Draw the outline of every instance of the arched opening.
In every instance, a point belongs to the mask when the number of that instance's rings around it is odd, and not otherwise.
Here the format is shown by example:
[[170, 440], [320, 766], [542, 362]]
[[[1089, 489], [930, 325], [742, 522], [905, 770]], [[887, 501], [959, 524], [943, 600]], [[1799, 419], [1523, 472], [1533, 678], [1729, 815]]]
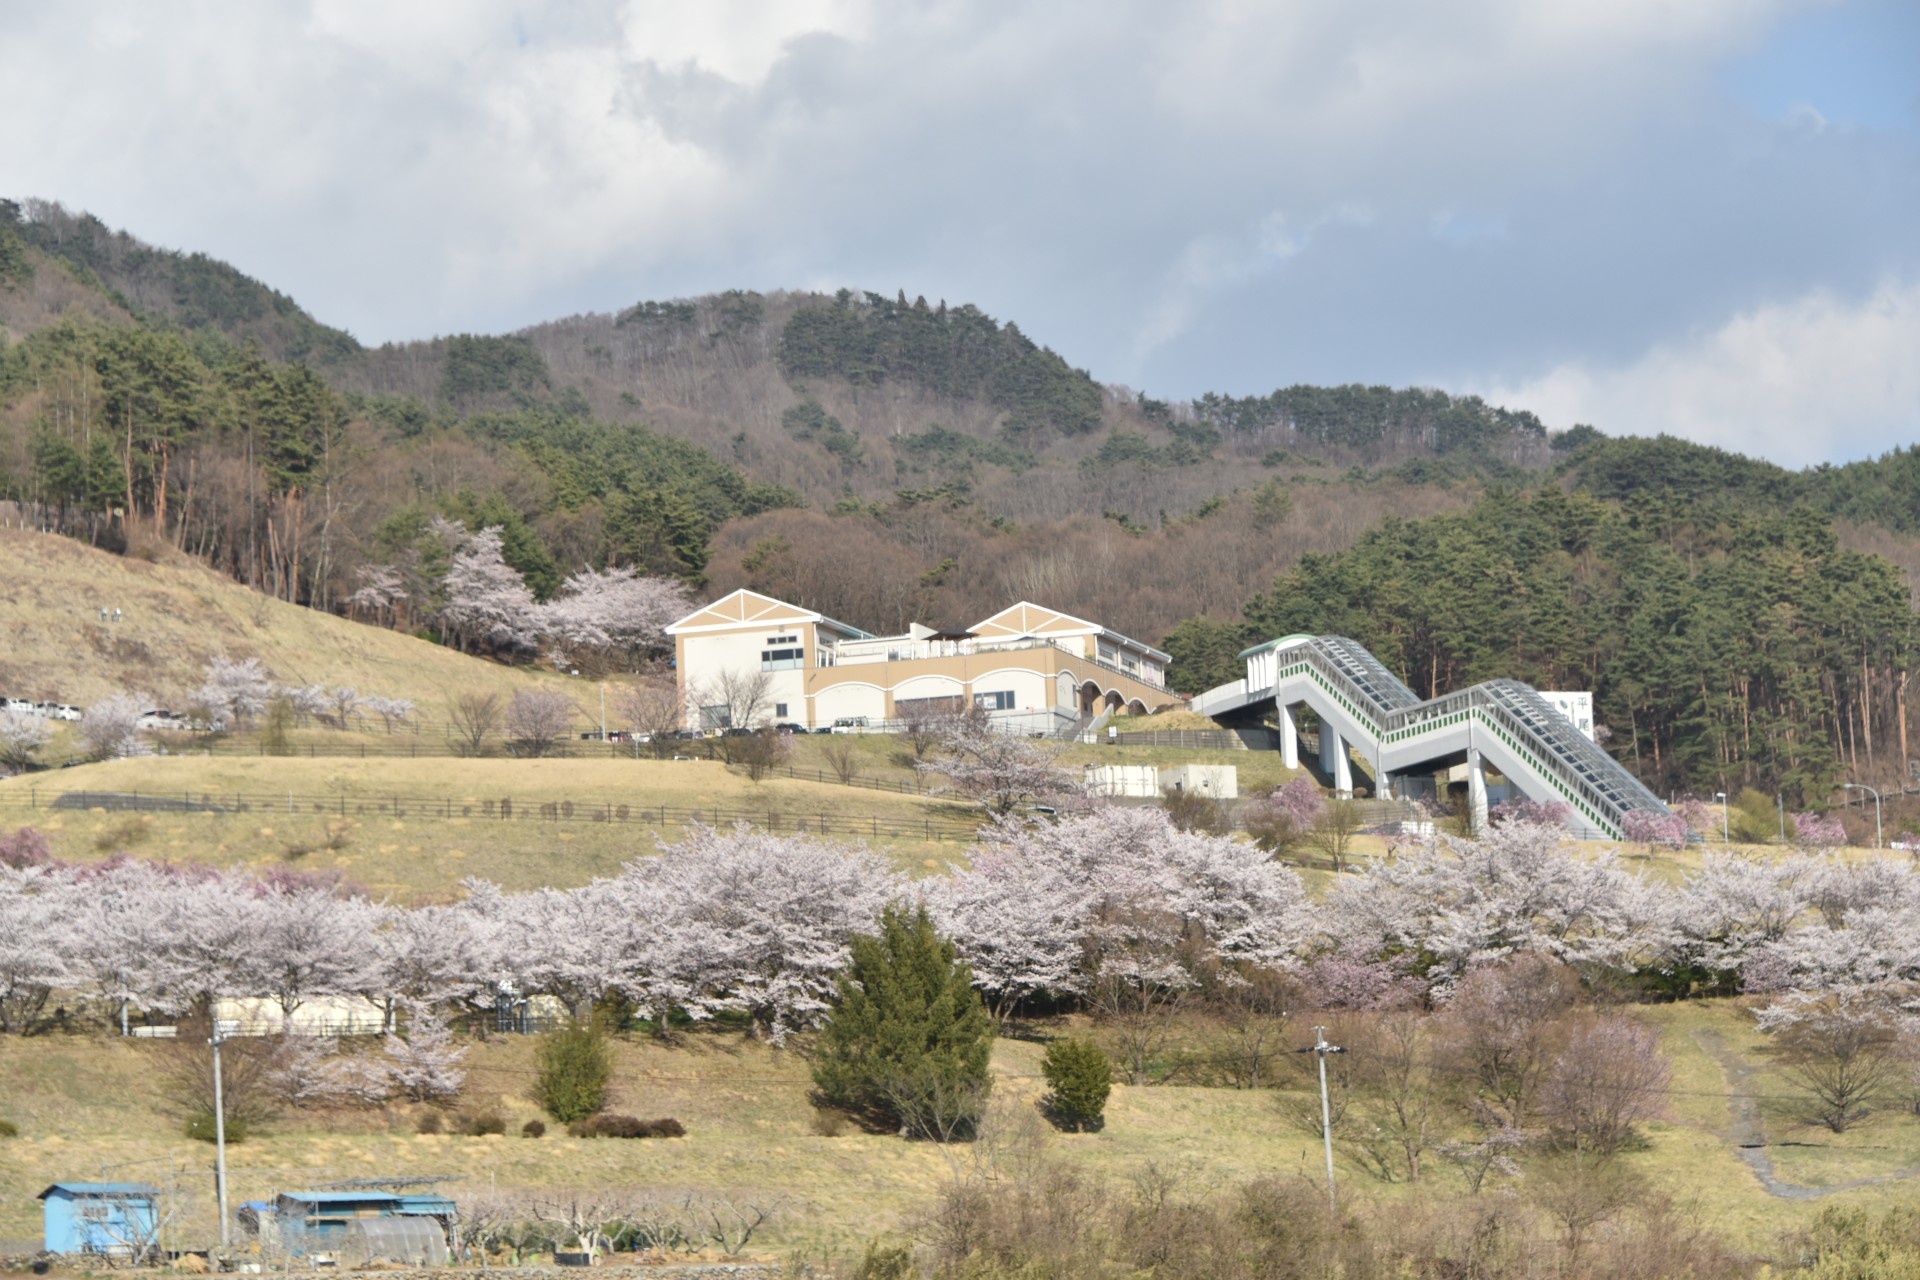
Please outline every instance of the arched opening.
[[1081, 685], [1079, 691], [1081, 715], [1093, 715], [1100, 702], [1101, 692], [1097, 684], [1091, 681], [1087, 681]]
[[1144, 716], [1148, 713], [1143, 702], [1138, 699], [1133, 699], [1126, 704], [1126, 714], [1130, 716]]
[[1103, 698], [1106, 711], [1117, 713], [1121, 711], [1124, 705], [1124, 699], [1118, 691], [1108, 691]]

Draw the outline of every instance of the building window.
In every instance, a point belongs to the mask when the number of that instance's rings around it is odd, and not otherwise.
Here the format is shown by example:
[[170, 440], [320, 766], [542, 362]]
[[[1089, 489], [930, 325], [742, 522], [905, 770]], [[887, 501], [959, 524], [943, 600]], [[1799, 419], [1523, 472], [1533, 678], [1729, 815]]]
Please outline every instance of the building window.
[[712, 731], [732, 727], [731, 710], [727, 704], [700, 707], [701, 729]]
[[804, 650], [800, 648], [763, 649], [761, 656], [762, 671], [769, 671], [799, 669], [804, 666]]
[[783, 719], [789, 715], [788, 704], [784, 702], [775, 703], [774, 714], [776, 718]]
[[1012, 710], [1015, 705], [1015, 696], [1013, 691], [994, 691], [996, 692], [979, 693], [974, 695], [974, 704], [976, 708], [992, 711]]
[[964, 698], [958, 695], [894, 700], [895, 718], [907, 719], [919, 716], [929, 716], [958, 714], [965, 708]]

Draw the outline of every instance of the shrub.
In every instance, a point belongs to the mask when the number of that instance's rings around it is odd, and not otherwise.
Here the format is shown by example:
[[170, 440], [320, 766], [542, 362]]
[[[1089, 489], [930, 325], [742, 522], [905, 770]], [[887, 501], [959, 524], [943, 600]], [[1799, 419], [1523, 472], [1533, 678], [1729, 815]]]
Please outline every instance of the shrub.
[[812, 1133], [818, 1136], [833, 1138], [845, 1135], [850, 1123], [845, 1113], [831, 1107], [816, 1107], [813, 1112], [810, 1128]]
[[639, 1139], [661, 1137], [680, 1137], [685, 1135], [685, 1128], [678, 1120], [670, 1118], [643, 1120], [631, 1116], [615, 1114], [600, 1114], [569, 1125], [569, 1133], [576, 1137], [597, 1138]]
[[443, 1130], [442, 1118], [438, 1112], [428, 1111], [420, 1115], [415, 1121], [415, 1133], [425, 1135], [440, 1134]]
[[1110, 1093], [1112, 1080], [1111, 1065], [1104, 1051], [1087, 1040], [1061, 1039], [1049, 1044], [1042, 1069], [1051, 1091], [1045, 1104], [1056, 1125], [1079, 1132], [1102, 1128], [1104, 1108]]
[[546, 1129], [544, 1122], [538, 1119], [532, 1119], [522, 1126], [521, 1133], [523, 1137], [533, 1139], [541, 1138], [545, 1135]]
[[462, 1114], [457, 1120], [456, 1131], [465, 1136], [475, 1137], [504, 1134], [506, 1127], [504, 1119], [494, 1111], [474, 1114]]
[[15, 1123], [5, 1120], [0, 1120], [0, 1138], [13, 1138], [19, 1136], [19, 1129]]
[[606, 1036], [599, 1024], [577, 1022], [543, 1037], [538, 1052], [538, 1097], [544, 1109], [560, 1122], [576, 1122], [596, 1113], [604, 1106], [611, 1069]]
[[[184, 1134], [187, 1138], [214, 1144], [218, 1137], [215, 1118], [211, 1112], [197, 1112], [188, 1119], [184, 1128]], [[224, 1124], [224, 1137], [227, 1144], [243, 1143], [249, 1134], [249, 1124], [244, 1118], [229, 1116]]]

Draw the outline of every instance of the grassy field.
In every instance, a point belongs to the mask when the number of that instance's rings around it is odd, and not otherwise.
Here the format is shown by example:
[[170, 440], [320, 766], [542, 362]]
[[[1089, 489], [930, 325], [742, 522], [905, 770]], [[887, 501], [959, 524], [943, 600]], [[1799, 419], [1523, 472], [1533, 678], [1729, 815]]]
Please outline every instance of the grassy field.
[[[558, 679], [465, 656], [438, 645], [269, 598], [180, 557], [158, 562], [109, 554], [70, 539], [13, 529], [0, 531], [0, 666], [0, 694], [84, 705], [122, 691], [152, 695], [157, 705], [184, 706], [187, 694], [201, 683], [205, 663], [214, 656], [258, 657], [281, 684], [349, 684], [365, 694], [412, 698], [430, 717], [441, 718], [452, 695], [473, 690], [511, 691]], [[119, 622], [101, 622], [99, 609], [120, 609]]]
[[[64, 858], [92, 859], [118, 852], [219, 865], [290, 863], [309, 869], [336, 868], [379, 895], [405, 901], [443, 896], [472, 875], [515, 889], [579, 884], [656, 850], [658, 837], [673, 839], [685, 830], [686, 811], [751, 814], [756, 825], [810, 831], [871, 846], [911, 873], [929, 873], [963, 858], [978, 811], [946, 800], [783, 778], [755, 782], [717, 762], [636, 760], [317, 760], [215, 756], [141, 758], [55, 771], [0, 783], [0, 826], [34, 825]], [[248, 813], [130, 813], [52, 808], [69, 791], [119, 792], [218, 803], [235, 792], [250, 799]], [[627, 821], [593, 821], [591, 814], [627, 805]], [[675, 812], [666, 825], [646, 818], [644, 810], [663, 807]], [[573, 804], [571, 819], [544, 808]]]
[[[236, 1200], [348, 1177], [451, 1174], [450, 1194], [478, 1187], [557, 1188], [595, 1184], [718, 1191], [784, 1203], [767, 1245], [772, 1251], [855, 1251], [869, 1237], [903, 1232], [949, 1179], [1010, 1146], [1029, 1156], [1038, 1150], [1118, 1181], [1152, 1164], [1192, 1186], [1224, 1188], [1262, 1174], [1319, 1178], [1319, 1143], [1288, 1114], [1309, 1099], [1304, 1072], [1283, 1089], [1251, 1091], [1179, 1086], [1116, 1088], [1105, 1131], [1095, 1135], [1052, 1134], [1038, 1119], [1040, 1043], [1002, 1039], [994, 1054], [996, 1108], [992, 1141], [953, 1149], [854, 1132], [827, 1138], [814, 1132], [805, 1061], [797, 1054], [727, 1033], [712, 1033], [671, 1048], [643, 1038], [618, 1043], [615, 1111], [681, 1119], [687, 1138], [633, 1142], [519, 1137], [520, 1124], [534, 1117], [532, 1044], [521, 1037], [498, 1038], [471, 1046], [465, 1109], [497, 1111], [508, 1123], [508, 1136], [475, 1138], [415, 1133], [419, 1108], [286, 1114], [233, 1151]], [[1765, 1249], [1827, 1204], [1880, 1207], [1911, 1202], [1916, 1184], [1899, 1180], [1804, 1200], [1770, 1196], [1734, 1152], [1729, 1090], [1766, 1094], [1769, 1149], [1781, 1179], [1814, 1188], [1883, 1175], [1920, 1163], [1920, 1119], [1902, 1109], [1885, 1110], [1842, 1138], [1806, 1125], [1744, 1011], [1727, 1002], [1647, 1009], [1676, 1067], [1665, 1118], [1646, 1127], [1647, 1148], [1624, 1156], [1654, 1190], [1747, 1247]], [[21, 1137], [0, 1144], [0, 1239], [31, 1236], [38, 1218], [32, 1194], [58, 1178], [159, 1176], [171, 1162], [194, 1171], [191, 1186], [200, 1190], [211, 1150], [178, 1136], [178, 1119], [153, 1084], [159, 1043], [51, 1036], [0, 1039], [0, 1115], [20, 1125]], [[1345, 1195], [1378, 1204], [1463, 1190], [1460, 1176], [1441, 1162], [1420, 1187], [1380, 1183], [1343, 1154], [1337, 1163]], [[1717, 1034], [1755, 1071], [1734, 1086], [1701, 1042]], [[199, 1222], [211, 1211], [202, 1194]]]

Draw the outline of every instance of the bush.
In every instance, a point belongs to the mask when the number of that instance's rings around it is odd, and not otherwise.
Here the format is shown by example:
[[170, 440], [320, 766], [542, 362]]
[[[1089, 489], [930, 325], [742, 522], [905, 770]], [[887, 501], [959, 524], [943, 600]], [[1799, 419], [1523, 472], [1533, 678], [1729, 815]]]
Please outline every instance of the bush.
[[841, 975], [833, 1009], [821, 1033], [813, 1074], [821, 1102], [860, 1115], [874, 1125], [941, 1141], [969, 1136], [985, 1105], [990, 1083], [987, 1067], [994, 1029], [974, 987], [971, 967], [956, 958], [954, 944], [938, 935], [924, 907], [912, 914], [891, 907], [883, 914], [881, 936], [856, 935], [850, 943], [850, 965]]
[[429, 1135], [440, 1134], [443, 1130], [442, 1118], [438, 1112], [429, 1111], [420, 1115], [415, 1121], [415, 1133], [423, 1135]]
[[631, 1116], [615, 1114], [600, 1114], [569, 1125], [569, 1133], [574, 1137], [632, 1139], [680, 1137], [685, 1135], [685, 1128], [678, 1120], [670, 1118], [643, 1120]]
[[19, 1129], [15, 1123], [5, 1120], [0, 1120], [0, 1138], [14, 1138], [19, 1136]]
[[847, 1132], [850, 1122], [847, 1116], [839, 1110], [828, 1107], [815, 1107], [810, 1126], [811, 1132], [818, 1136], [833, 1138], [841, 1136]]
[[546, 1132], [546, 1127], [543, 1121], [534, 1118], [522, 1126], [521, 1133], [524, 1138], [537, 1139], [543, 1137]]
[[1049, 1044], [1042, 1069], [1051, 1090], [1045, 1104], [1056, 1125], [1079, 1133], [1102, 1128], [1104, 1107], [1111, 1090], [1111, 1065], [1104, 1051], [1087, 1040], [1061, 1039]]
[[[198, 1112], [189, 1118], [184, 1128], [184, 1135], [190, 1139], [211, 1143], [217, 1142], [216, 1120], [211, 1112]], [[224, 1137], [227, 1144], [243, 1143], [248, 1136], [249, 1124], [244, 1118], [228, 1116], [224, 1128]]]
[[464, 1114], [459, 1117], [456, 1126], [456, 1132], [466, 1136], [476, 1137], [505, 1134], [506, 1125], [504, 1119], [496, 1113], [487, 1112], [476, 1114]]
[[538, 1097], [544, 1109], [562, 1123], [582, 1120], [600, 1110], [605, 1104], [611, 1069], [606, 1033], [598, 1023], [575, 1023], [543, 1037], [538, 1052]]

